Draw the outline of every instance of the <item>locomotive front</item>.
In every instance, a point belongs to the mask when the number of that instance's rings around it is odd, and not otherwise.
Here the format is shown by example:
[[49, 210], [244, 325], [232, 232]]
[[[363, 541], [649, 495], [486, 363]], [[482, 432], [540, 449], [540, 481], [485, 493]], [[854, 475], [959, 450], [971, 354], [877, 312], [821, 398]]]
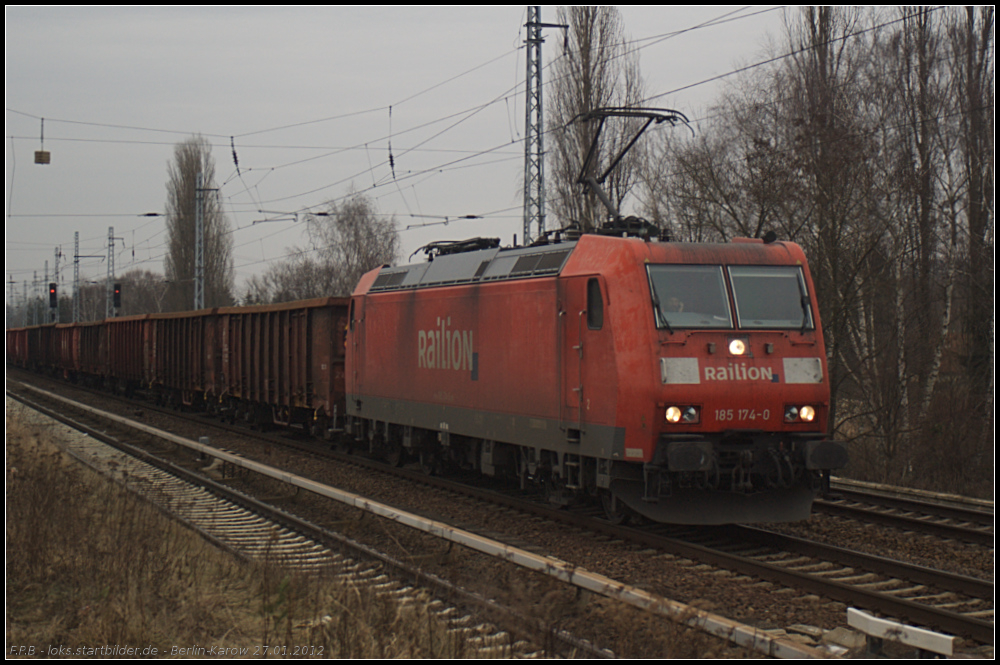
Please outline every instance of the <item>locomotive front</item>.
[[798, 520], [808, 517], [813, 498], [832, 470], [847, 465], [846, 445], [826, 438], [830, 393], [823, 339], [811, 279], [802, 250], [795, 244], [745, 240], [722, 245], [648, 243], [644, 247], [639, 278], [646, 281], [643, 297], [649, 298], [647, 324], [654, 327], [652, 386], [633, 388], [639, 392], [622, 401], [633, 411], [624, 417], [634, 423], [656, 422], [649, 435], [626, 443], [625, 460], [642, 458], [643, 465], [617, 465], [610, 484], [614, 496], [636, 511], [660, 522], [707, 523]]

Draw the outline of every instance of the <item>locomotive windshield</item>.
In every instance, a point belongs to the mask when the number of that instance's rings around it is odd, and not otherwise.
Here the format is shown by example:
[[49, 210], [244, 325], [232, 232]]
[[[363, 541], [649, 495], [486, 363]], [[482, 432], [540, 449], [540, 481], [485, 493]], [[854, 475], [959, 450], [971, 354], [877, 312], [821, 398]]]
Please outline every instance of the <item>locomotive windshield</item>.
[[726, 275], [731, 283], [737, 323], [740, 329], [813, 329], [813, 324], [805, 281], [801, 269], [796, 266], [729, 266], [725, 272], [721, 266], [675, 265], [647, 265], [658, 328], [733, 328], [733, 318], [730, 312], [730, 301], [727, 294]]
[[813, 325], [804, 278], [801, 269], [795, 266], [730, 266], [728, 270], [732, 284], [739, 327], [745, 329], [773, 328], [783, 329], [794, 328], [811, 329]]
[[732, 324], [725, 284], [721, 266], [669, 265], [648, 265], [648, 272], [654, 300], [658, 327], [681, 328], [731, 328]]

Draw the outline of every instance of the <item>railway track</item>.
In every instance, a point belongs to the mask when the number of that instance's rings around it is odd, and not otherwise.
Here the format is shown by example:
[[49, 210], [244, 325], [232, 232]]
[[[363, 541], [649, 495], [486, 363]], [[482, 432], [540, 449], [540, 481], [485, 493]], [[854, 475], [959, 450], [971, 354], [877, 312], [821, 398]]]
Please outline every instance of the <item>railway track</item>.
[[831, 497], [817, 500], [814, 504], [814, 512], [837, 516], [982, 545], [992, 545], [995, 540], [993, 502], [962, 500], [962, 497], [951, 497], [910, 490], [904, 494], [893, 488], [864, 483], [842, 481], [834, 484]]
[[[733, 526], [717, 528], [677, 529], [658, 525], [637, 529], [608, 524], [593, 510], [569, 511], [553, 509], [534, 500], [463, 485], [461, 493], [477, 496], [491, 503], [500, 503], [560, 523], [600, 533], [610, 538], [634, 543], [676, 556], [769, 581], [924, 626], [964, 636], [985, 644], [994, 644], [994, 584], [990, 581], [933, 569], [761, 529]], [[419, 473], [402, 470], [391, 471], [443, 489], [454, 488], [451, 481], [434, 478], [421, 478]]]
[[62, 450], [102, 474], [120, 483], [161, 508], [208, 540], [245, 560], [278, 565], [297, 572], [313, 573], [337, 571], [343, 568], [346, 561], [341, 555], [318, 543], [247, 507], [250, 497], [241, 497], [239, 502], [223, 498], [203, 486], [186, 481], [174, 473], [140, 460], [97, 439], [100, 433], [95, 432], [86, 437], [75, 437], [63, 443]]
[[[336, 578], [343, 584], [377, 596], [387, 596], [400, 605], [425, 603], [428, 612], [445, 624], [448, 633], [469, 643], [466, 653], [474, 657], [535, 657], [574, 653], [604, 658], [612, 655], [568, 634], [545, 634], [544, 644], [557, 650], [548, 653], [532, 642], [516, 638], [509, 632], [433, 596], [464, 600], [466, 605], [483, 605], [493, 614], [513, 614], [512, 610], [469, 594], [444, 581], [423, 574], [408, 565], [303, 520], [241, 492], [117, 438], [98, 417], [69, 417], [20, 394], [13, 396], [26, 406], [86, 434], [61, 443], [62, 450], [87, 466], [134, 491], [211, 542], [245, 560], [278, 566], [285, 570]], [[515, 615], [513, 623], [524, 623], [526, 619]]]
[[[781, 654], [801, 657], [812, 653], [810, 648], [770, 636], [759, 630], [661, 598], [619, 582], [586, 572], [576, 566], [467, 533], [446, 525], [432, 524], [423, 530], [442, 536], [449, 536], [455, 541], [483, 552], [493, 552], [497, 558], [541, 571], [579, 587], [607, 595], [621, 601], [627, 601], [646, 610], [673, 616], [715, 634], [773, 655]], [[557, 638], [549, 637], [558, 641], [569, 640], [568, 652], [593, 656], [607, 655], [557, 630]], [[420, 517], [401, 515], [388, 515], [394, 522], [407, 523], [420, 521]], [[316, 491], [316, 483], [299, 478], [293, 482]], [[354, 503], [374, 507], [377, 514], [386, 507], [377, 508], [373, 502], [355, 498]], [[274, 470], [276, 477], [295, 478], [284, 471]], [[247, 467], [259, 467], [258, 463], [246, 460]], [[218, 451], [212, 451], [214, 455], [225, 455]]]
[[556, 522], [590, 530], [612, 538], [634, 543], [700, 564], [705, 564], [821, 596], [919, 625], [967, 637], [983, 644], [994, 645], [994, 582], [932, 569], [803, 539], [787, 536], [768, 530], [734, 526], [718, 528], [679, 529], [661, 526], [638, 529], [609, 524], [594, 516], [594, 511], [577, 512], [553, 510], [523, 498], [500, 499], [513, 507], [536, 513]]
[[994, 584], [988, 581], [932, 569], [760, 529], [731, 526], [723, 529], [683, 535], [684, 542], [692, 544], [700, 543], [710, 551], [706, 556], [718, 557], [720, 552], [727, 556], [719, 564], [749, 574], [841, 601], [852, 606], [873, 611], [919, 625], [967, 637], [986, 644], [994, 644]]
[[[893, 567], [893, 562], [863, 556], [846, 550], [821, 552], [817, 544], [800, 542], [782, 537], [780, 546], [777, 534], [746, 530], [726, 535], [723, 531], [699, 530], [697, 538], [690, 536], [683, 538], [663, 532], [616, 528], [587, 514], [551, 510], [515, 497], [498, 497], [495, 493], [472, 489], [456, 490], [454, 484], [404, 469], [393, 471], [451, 491], [482, 495], [487, 501], [508, 503], [518, 510], [536, 512], [547, 520], [572, 524], [609, 537], [643, 545], [674, 556], [767, 580], [922, 625], [936, 627], [992, 645], [992, 583], [944, 575], [926, 569]], [[762, 540], [768, 541], [768, 547], [755, 545]], [[959, 605], [965, 605], [966, 615], [959, 611]], [[749, 549], [746, 543], [756, 543]], [[375, 464], [362, 461], [354, 463]]]

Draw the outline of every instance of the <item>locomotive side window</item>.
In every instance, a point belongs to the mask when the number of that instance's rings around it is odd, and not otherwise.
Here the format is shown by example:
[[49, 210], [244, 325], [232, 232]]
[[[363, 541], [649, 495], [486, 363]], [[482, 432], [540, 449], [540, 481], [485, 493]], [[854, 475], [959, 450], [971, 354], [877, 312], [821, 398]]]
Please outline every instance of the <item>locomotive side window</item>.
[[812, 329], [813, 325], [806, 286], [801, 269], [795, 266], [730, 266], [729, 271], [732, 284], [739, 328], [748, 329], [774, 328], [783, 329], [801, 328]]
[[647, 265], [657, 319], [657, 327], [682, 328], [732, 328], [732, 320], [721, 266], [671, 265]]
[[587, 316], [588, 328], [592, 330], [600, 330], [603, 326], [603, 301], [601, 293], [599, 280], [595, 278], [588, 279], [587, 290]]

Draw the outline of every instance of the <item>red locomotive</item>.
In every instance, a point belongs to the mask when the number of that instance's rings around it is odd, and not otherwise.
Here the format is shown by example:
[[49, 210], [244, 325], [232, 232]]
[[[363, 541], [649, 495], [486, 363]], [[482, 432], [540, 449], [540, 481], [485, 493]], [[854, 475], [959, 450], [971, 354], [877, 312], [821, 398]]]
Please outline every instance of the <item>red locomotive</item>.
[[543, 486], [555, 502], [585, 495], [600, 496], [612, 518], [635, 512], [657, 521], [683, 523], [780, 521], [806, 518], [823, 475], [846, 464], [846, 445], [826, 439], [830, 391], [818, 312], [812, 302], [813, 285], [802, 250], [793, 243], [744, 240], [726, 244], [688, 244], [584, 234], [577, 241], [505, 250], [494, 248], [438, 256], [431, 262], [372, 271], [361, 280], [352, 297], [346, 361], [348, 430], [394, 459], [409, 451], [431, 468], [445, 460], [492, 475], [507, 475]]

